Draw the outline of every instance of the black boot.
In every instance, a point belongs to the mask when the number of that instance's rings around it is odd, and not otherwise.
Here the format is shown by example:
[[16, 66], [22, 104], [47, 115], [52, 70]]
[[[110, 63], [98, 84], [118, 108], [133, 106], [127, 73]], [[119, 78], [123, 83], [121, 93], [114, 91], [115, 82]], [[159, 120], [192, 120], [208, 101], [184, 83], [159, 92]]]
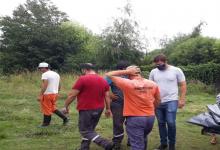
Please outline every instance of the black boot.
[[43, 117], [43, 121], [42, 125], [38, 126], [41, 127], [46, 127], [50, 125], [51, 117], [51, 115], [44, 115]]
[[169, 150], [175, 150], [175, 144], [169, 144]]
[[82, 140], [81, 145], [81, 146], [80, 150], [89, 150], [90, 148], [89, 149], [91, 141], [87, 140]]
[[114, 150], [120, 150], [121, 148], [121, 143], [114, 143]]
[[63, 119], [63, 125], [67, 125], [69, 121], [69, 120], [61, 111], [57, 110], [55, 110], [54, 113], [55, 114], [61, 118]]
[[104, 150], [112, 150], [114, 146], [112, 142], [108, 141], [108, 140], [103, 138], [99, 136], [99, 137], [94, 140], [93, 142], [102, 147], [106, 149]]
[[157, 148], [153, 150], [167, 150], [168, 145], [166, 144], [162, 144]]

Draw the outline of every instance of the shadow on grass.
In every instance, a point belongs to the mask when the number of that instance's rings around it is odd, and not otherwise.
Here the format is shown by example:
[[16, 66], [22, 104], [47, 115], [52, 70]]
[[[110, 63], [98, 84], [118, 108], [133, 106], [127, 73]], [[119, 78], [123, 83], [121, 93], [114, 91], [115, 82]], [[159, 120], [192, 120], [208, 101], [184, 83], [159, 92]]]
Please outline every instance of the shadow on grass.
[[34, 137], [38, 138], [51, 136], [58, 135], [65, 135], [65, 137], [72, 136], [73, 133], [75, 133], [77, 128], [74, 128], [74, 127], [70, 125], [66, 126], [53, 125], [53, 126], [46, 127], [42, 128], [38, 127], [32, 129], [24, 133], [24, 136], [28, 138], [34, 138]]

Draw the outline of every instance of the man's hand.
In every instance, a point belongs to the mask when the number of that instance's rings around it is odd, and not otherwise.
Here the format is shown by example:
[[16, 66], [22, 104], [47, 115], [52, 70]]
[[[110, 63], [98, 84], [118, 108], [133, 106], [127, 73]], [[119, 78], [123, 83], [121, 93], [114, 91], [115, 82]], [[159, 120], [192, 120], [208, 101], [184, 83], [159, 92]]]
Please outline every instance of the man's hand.
[[61, 110], [62, 113], [65, 114], [69, 114], [69, 108], [67, 107], [63, 107]]
[[110, 109], [106, 109], [105, 112], [105, 116], [108, 118], [112, 116], [112, 113]]
[[140, 68], [137, 66], [130, 66], [125, 70], [127, 71], [129, 75], [135, 75], [141, 72]]
[[113, 101], [114, 100], [118, 99], [118, 96], [112, 93], [110, 93], [110, 97]]
[[39, 95], [37, 99], [37, 101], [39, 101], [40, 102], [43, 97], [43, 95]]
[[178, 108], [183, 108], [185, 105], [185, 99], [180, 99], [178, 102]]

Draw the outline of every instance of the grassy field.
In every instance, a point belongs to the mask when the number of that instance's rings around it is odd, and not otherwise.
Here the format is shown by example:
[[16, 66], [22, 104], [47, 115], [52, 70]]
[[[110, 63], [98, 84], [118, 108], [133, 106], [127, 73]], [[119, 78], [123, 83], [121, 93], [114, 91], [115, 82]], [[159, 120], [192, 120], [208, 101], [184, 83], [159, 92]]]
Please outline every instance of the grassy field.
[[[71, 107], [70, 120], [70, 125], [65, 127], [62, 126], [62, 121], [57, 116], [53, 116], [51, 126], [44, 129], [36, 128], [42, 122], [42, 115], [39, 110], [39, 105], [36, 99], [39, 91], [40, 83], [40, 73], [27, 73], [25, 74], [14, 75], [9, 77], [0, 76], [0, 150], [38, 150], [42, 149], [47, 150], [74, 150], [79, 147], [81, 138], [78, 132], [77, 122], [78, 120], [78, 115], [75, 106], [75, 102]], [[211, 88], [201, 84], [191, 83], [188, 88], [187, 103], [185, 108], [178, 111], [177, 120], [177, 150], [220, 150], [220, 136], [217, 145], [210, 145], [209, 142], [210, 137], [208, 136], [201, 135], [201, 128], [187, 123], [186, 122], [189, 118], [206, 110], [206, 104], [213, 103], [215, 102], [215, 95]], [[75, 79], [74, 75], [64, 74], [62, 77], [62, 89], [58, 103], [59, 108], [63, 107], [64, 100]], [[112, 120], [102, 116], [101, 120], [97, 128], [97, 132], [110, 140], [112, 136]], [[149, 143], [148, 150], [152, 150], [158, 145], [159, 139], [157, 125], [155, 121], [154, 128], [149, 137]], [[102, 149], [93, 144], [91, 146], [91, 150], [100, 150]], [[123, 150], [130, 149], [126, 147], [126, 140], [123, 140]]]

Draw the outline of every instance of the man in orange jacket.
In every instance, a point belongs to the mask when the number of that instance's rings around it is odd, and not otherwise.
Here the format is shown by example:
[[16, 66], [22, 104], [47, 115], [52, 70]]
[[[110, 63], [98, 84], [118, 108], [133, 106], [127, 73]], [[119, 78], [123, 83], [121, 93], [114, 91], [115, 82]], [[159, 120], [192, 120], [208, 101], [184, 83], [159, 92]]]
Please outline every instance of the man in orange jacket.
[[[126, 129], [127, 133], [131, 146], [131, 150], [147, 150], [147, 136], [152, 130], [155, 117], [155, 107], [157, 107], [160, 102], [160, 96], [159, 89], [156, 83], [152, 81], [145, 79], [140, 75], [141, 71], [139, 67], [135, 66], [130, 66], [125, 70], [120, 70], [108, 72], [106, 76], [111, 79], [116, 86], [120, 88], [123, 92], [124, 96], [124, 105], [123, 114], [126, 118]], [[123, 75], [127, 75], [129, 79], [119, 77]]]

